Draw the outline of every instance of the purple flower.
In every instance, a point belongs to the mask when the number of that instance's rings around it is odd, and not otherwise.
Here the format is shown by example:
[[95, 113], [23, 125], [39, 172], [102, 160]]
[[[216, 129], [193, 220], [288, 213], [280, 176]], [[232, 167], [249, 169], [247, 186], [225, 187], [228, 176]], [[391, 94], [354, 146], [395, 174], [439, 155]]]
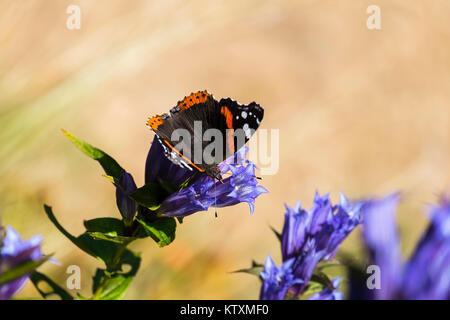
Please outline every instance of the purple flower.
[[[7, 225], [6, 231], [6, 235], [3, 239], [3, 230], [0, 226], [0, 276], [4, 270], [8, 270], [16, 267], [23, 263], [42, 258], [42, 255], [40, 247], [42, 240], [41, 236], [35, 236], [26, 241], [22, 241], [19, 234], [14, 229]], [[9, 299], [22, 288], [28, 279], [28, 275], [26, 275], [21, 277], [0, 285], [0, 300], [5, 300]]]
[[[255, 175], [255, 165], [250, 161], [245, 159], [248, 151], [247, 147], [242, 148], [228, 159], [219, 165], [221, 175], [232, 173], [229, 177], [225, 178], [222, 183], [204, 174], [200, 175], [194, 175], [193, 171], [181, 167], [175, 164], [165, 156], [163, 147], [155, 135], [147, 157], [145, 168], [145, 184], [156, 183], [175, 188], [186, 182], [190, 182], [186, 187], [167, 196], [161, 204], [157, 212], [159, 214], [171, 217], [184, 217], [199, 211], [206, 211], [210, 206], [223, 207], [245, 202], [249, 204], [251, 213], [253, 213], [255, 200], [260, 194], [269, 192], [263, 187], [258, 185]], [[129, 223], [133, 220], [136, 212], [136, 203], [126, 195], [136, 190], [136, 185], [132, 177], [129, 173], [122, 171], [116, 191], [116, 199], [117, 205], [125, 221]]]
[[324, 287], [321, 291], [311, 296], [308, 300], [341, 300], [343, 299], [343, 295], [341, 291], [337, 290], [338, 289], [341, 278], [339, 277], [332, 280], [331, 281], [333, 288], [328, 287]]
[[[278, 268], [269, 256], [266, 261], [264, 271], [260, 273], [263, 281], [260, 295], [260, 299], [284, 299], [288, 291], [297, 299], [308, 286], [317, 264], [323, 260], [333, 258], [341, 243], [357, 225], [361, 223], [361, 209], [364, 204], [363, 202], [351, 204], [341, 192], [339, 204], [333, 206], [328, 194], [321, 196], [316, 192], [311, 210], [303, 210], [299, 201], [294, 208], [286, 207], [285, 220], [281, 236], [281, 247], [283, 264]], [[338, 289], [340, 278], [331, 279], [331, 284], [309, 298], [311, 300], [342, 300], [342, 294]]]
[[382, 275], [380, 280], [381, 290], [372, 290], [373, 297], [379, 299], [388, 299], [399, 285], [401, 270], [401, 256], [395, 218], [395, 211], [400, 197], [397, 193], [380, 200], [371, 200], [363, 207], [364, 221], [363, 237], [370, 256], [370, 260], [380, 267], [382, 271]]
[[[255, 176], [255, 165], [251, 162], [245, 159], [248, 149], [247, 147], [243, 147], [234, 155], [218, 166], [222, 174], [231, 173], [231, 176], [223, 179], [223, 183], [213, 179], [209, 176], [203, 175], [194, 180], [185, 188], [168, 196], [162, 203], [157, 213], [172, 217], [184, 217], [199, 211], [204, 211], [211, 207], [222, 207], [234, 205], [246, 201], [249, 205], [251, 213], [253, 213], [255, 200], [260, 194], [269, 192], [265, 188], [259, 185]], [[170, 170], [174, 170], [175, 181], [179, 182], [190, 176], [186, 172], [182, 172], [178, 169], [162, 163], [169, 160], [155, 159], [158, 168], [165, 168], [160, 170], [163, 176], [170, 177]], [[156, 174], [151, 174], [150, 176], [159, 176]], [[161, 152], [160, 156], [165, 157]]]
[[293, 293], [297, 295], [301, 294], [307, 286], [316, 266], [321, 260], [333, 258], [340, 245], [343, 241], [357, 225], [361, 223], [361, 211], [362, 203], [351, 204], [341, 192], [340, 204], [333, 206], [328, 195], [320, 196], [317, 192], [311, 209], [307, 211], [301, 208], [300, 201], [293, 209], [286, 206], [285, 220], [283, 230], [281, 236], [281, 244], [282, 256], [283, 262], [294, 258], [293, 272], [296, 278], [304, 280], [301, 284], [297, 285], [293, 288]]
[[302, 280], [295, 278], [292, 272], [293, 259], [286, 261], [279, 267], [276, 266], [269, 254], [265, 262], [264, 270], [259, 273], [263, 281], [260, 293], [260, 300], [283, 300], [286, 295], [289, 288], [296, 284], [302, 283]]
[[444, 199], [441, 201], [441, 205], [432, 207], [431, 212], [431, 222], [418, 244], [411, 258], [407, 263], [405, 267], [402, 286], [402, 296], [407, 299], [450, 300], [450, 199]]
[[136, 213], [137, 207], [136, 202], [127, 196], [138, 188], [137, 187], [131, 174], [128, 173], [124, 170], [122, 170], [116, 189], [116, 200], [117, 206], [126, 224], [131, 224], [133, 220]]
[[161, 181], [172, 184], [178, 186], [184, 182], [193, 175], [193, 172], [189, 170], [175, 164], [166, 157], [164, 153], [164, 150], [161, 144], [158, 140], [156, 134], [155, 136], [149, 150], [147, 157], [145, 168], [145, 182], [146, 184], [150, 183], [161, 182]]
[[[395, 211], [400, 196], [394, 194], [382, 199], [372, 201], [364, 208], [363, 212], [365, 219], [363, 232], [364, 240], [370, 256], [370, 263], [379, 266], [381, 279], [379, 288], [370, 290], [365, 287], [365, 283], [351, 285], [358, 292], [364, 292], [362, 297], [353, 295], [353, 298], [378, 299], [450, 299], [450, 200], [444, 198], [439, 206], [433, 206], [430, 215], [431, 221], [409, 260], [405, 263], [402, 262], [398, 235], [395, 220]], [[364, 286], [364, 290], [359, 289]]]

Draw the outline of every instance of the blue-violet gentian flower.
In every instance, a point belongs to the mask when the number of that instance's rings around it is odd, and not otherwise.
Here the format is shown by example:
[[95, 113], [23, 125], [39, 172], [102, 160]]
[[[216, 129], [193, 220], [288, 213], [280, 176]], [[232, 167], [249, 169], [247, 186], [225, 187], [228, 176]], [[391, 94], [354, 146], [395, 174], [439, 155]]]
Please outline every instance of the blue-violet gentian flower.
[[398, 233], [395, 218], [395, 213], [400, 197], [397, 193], [381, 199], [370, 201], [363, 209], [364, 218], [363, 235], [364, 241], [369, 254], [370, 264], [379, 266], [380, 274], [379, 288], [368, 289], [365, 283], [354, 283], [350, 286], [355, 290], [351, 295], [351, 299], [372, 299], [445, 300], [450, 299], [450, 198], [443, 198], [439, 205], [431, 207], [429, 216], [431, 220], [428, 227], [422, 236], [410, 258], [406, 262], [402, 260]]
[[[285, 221], [281, 235], [282, 266], [278, 268], [269, 256], [261, 275], [263, 282], [260, 297], [262, 299], [284, 299], [288, 292], [294, 297], [299, 297], [304, 291], [308, 285], [316, 267], [321, 260], [332, 259], [336, 253], [340, 245], [344, 240], [362, 220], [360, 211], [365, 202], [350, 203], [341, 192], [340, 203], [333, 206], [328, 194], [321, 196], [316, 193], [311, 209], [307, 210], [302, 209], [300, 201], [293, 209], [286, 205]], [[332, 287], [324, 287], [321, 292], [315, 294], [308, 299], [321, 300], [342, 299], [342, 294], [338, 289], [340, 278], [331, 279]]]
[[270, 255], [266, 259], [264, 266], [264, 270], [259, 273], [263, 282], [261, 287], [260, 294], [260, 300], [283, 300], [286, 295], [289, 288], [296, 284], [302, 283], [304, 281], [295, 278], [292, 272], [292, 266], [294, 262], [294, 259], [291, 259], [284, 262], [281, 267], [276, 266]]
[[[201, 175], [197, 178], [193, 178], [186, 187], [168, 196], [162, 203], [157, 212], [159, 214], [171, 217], [183, 217], [201, 211], [208, 210], [209, 207], [222, 207], [234, 205], [243, 202], [247, 202], [250, 208], [251, 213], [253, 213], [255, 199], [260, 195], [268, 192], [265, 188], [259, 185], [255, 176], [255, 164], [250, 161], [245, 159], [249, 148], [244, 146], [231, 157], [219, 165], [222, 176], [228, 173], [232, 174], [224, 179], [222, 183], [206, 175]], [[193, 172], [172, 163], [164, 154], [163, 149], [155, 136], [147, 158], [145, 175], [146, 183], [164, 181], [178, 186], [193, 176]]]
[[[41, 236], [34, 236], [29, 240], [23, 241], [18, 233], [11, 227], [7, 226], [5, 230], [0, 225], [0, 277], [2, 272], [6, 270], [12, 269], [26, 262], [36, 260], [42, 258], [41, 248], [40, 248], [42, 240]], [[7, 300], [14, 296], [25, 284], [29, 276], [28, 274], [0, 285], [0, 300]], [[7, 231], [6, 234], [3, 238], [3, 231]]]
[[300, 201], [294, 208], [286, 207], [285, 220], [281, 236], [281, 248], [283, 262], [294, 258], [293, 271], [296, 278], [304, 280], [302, 283], [297, 285], [292, 288], [294, 295], [300, 294], [307, 286], [317, 264], [323, 260], [333, 258], [338, 249], [341, 244], [354, 228], [362, 222], [361, 211], [364, 202], [358, 202], [354, 204], [350, 203], [345, 196], [341, 193], [340, 198], [340, 203], [333, 206], [328, 194], [321, 196], [316, 193], [311, 209], [307, 210], [302, 209]]

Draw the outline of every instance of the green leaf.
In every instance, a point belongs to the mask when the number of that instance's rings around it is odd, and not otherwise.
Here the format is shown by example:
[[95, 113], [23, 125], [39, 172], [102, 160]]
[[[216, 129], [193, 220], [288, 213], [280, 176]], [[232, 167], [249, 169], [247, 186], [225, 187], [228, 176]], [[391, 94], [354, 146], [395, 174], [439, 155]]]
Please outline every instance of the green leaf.
[[119, 179], [112, 176], [106, 175], [102, 175], [106, 178], [116, 186], [119, 186], [120, 188]]
[[279, 241], [281, 242], [282, 240], [281, 234], [274, 228], [272, 227], [270, 227], [271, 229], [274, 233]]
[[98, 269], [93, 279], [93, 290], [94, 294], [93, 299], [102, 300], [115, 300], [120, 299], [123, 297], [131, 282], [134, 278], [139, 268], [141, 259], [138, 255], [128, 250], [122, 257], [122, 265], [128, 264], [131, 266], [131, 270], [126, 273], [118, 271], [114, 272], [110, 272], [106, 270]]
[[81, 249], [83, 250], [85, 249], [81, 247], [82, 245], [81, 241], [77, 240], [77, 238], [72, 235], [63, 228], [59, 223], [53, 213], [51, 207], [44, 204], [44, 209], [47, 215], [50, 220], [56, 227], [60, 232]]
[[305, 289], [301, 294], [301, 299], [304, 300], [308, 299], [308, 298], [317, 293], [323, 290], [323, 285], [322, 285], [318, 283], [311, 282]]
[[[301, 295], [301, 299], [303, 300], [308, 298], [314, 294], [321, 291], [324, 287], [328, 287], [332, 289], [335, 289], [328, 275], [323, 272], [320, 268], [316, 268], [312, 276], [311, 277], [310, 282]], [[335, 265], [335, 262], [333, 260], [329, 260], [329, 264], [323, 264], [323, 267], [328, 266]]]
[[77, 138], [70, 133], [63, 129], [61, 130], [66, 136], [69, 139], [83, 152], [88, 156], [93, 159], [99, 162], [102, 167], [107, 175], [119, 179], [121, 173], [123, 169], [114, 159], [104, 152]]
[[123, 254], [121, 255], [120, 260], [120, 269], [117, 270], [123, 271], [122, 270], [124, 265], [127, 265], [131, 267], [130, 271], [126, 273], [126, 275], [135, 276], [140, 266], [141, 260], [140, 254], [138, 254], [130, 250], [125, 250]]
[[54, 215], [50, 206], [44, 205], [44, 209], [47, 215], [51, 222], [55, 225], [57, 229], [73, 243], [82, 250], [87, 253], [94, 257], [99, 259], [105, 263], [108, 260], [101, 257], [104, 256], [112, 250], [106, 250], [101, 256], [97, 254], [96, 250], [99, 245], [91, 247], [89, 240], [90, 239], [93, 241], [86, 233], [76, 237], [71, 234], [67, 231], [59, 223]]
[[72, 235], [61, 226], [55, 217], [50, 206], [44, 205], [45, 211], [51, 222], [55, 225], [57, 229], [79, 248], [90, 255], [97, 259], [101, 261], [106, 265], [108, 269], [112, 268], [116, 268], [114, 260], [117, 252], [121, 246], [120, 244], [109, 241], [103, 240], [95, 240], [86, 232], [77, 237]]
[[188, 186], [190, 181], [191, 181], [194, 176], [195, 175], [192, 175], [179, 185], [175, 184], [172, 183], [162, 179], [158, 178], [158, 183], [162, 189], [166, 192], [166, 195], [169, 195], [179, 191], [183, 189]]
[[102, 218], [98, 218], [84, 221], [84, 225], [88, 232], [95, 232], [106, 233], [115, 232], [119, 235], [124, 235], [125, 231], [124, 225], [121, 219], [107, 217]]
[[164, 191], [159, 184], [153, 183], [149, 183], [151, 184], [147, 184], [130, 194], [128, 194], [129, 198], [133, 199], [137, 203], [142, 206], [154, 211], [160, 207], [161, 203], [165, 196]]
[[249, 268], [236, 270], [231, 273], [246, 273], [258, 276], [258, 277], [260, 276], [260, 272], [263, 271], [264, 267], [264, 265], [256, 262], [256, 261], [253, 260], [252, 262], [252, 266]]
[[[38, 291], [45, 300], [48, 296], [56, 294], [55, 295], [59, 296], [62, 300], [73, 300], [73, 298], [70, 294], [57, 284], [49, 278], [43, 274], [36, 271], [35, 271], [30, 275], [30, 279], [33, 284]], [[50, 286], [53, 291], [48, 292], [44, 292], [39, 288], [39, 284], [40, 282], [44, 282], [48, 284]]]
[[113, 276], [109, 276], [105, 274], [104, 270], [98, 269], [96, 274], [94, 277], [94, 292], [99, 289], [100, 284], [102, 285], [101, 289], [96, 296], [95, 294], [93, 299], [100, 300], [116, 300], [121, 299], [124, 295], [134, 277], [132, 276], [125, 276], [121, 274], [114, 274]]
[[116, 265], [115, 259], [116, 253], [120, 248], [121, 244], [105, 240], [99, 240], [93, 239], [91, 235], [86, 232], [81, 235], [77, 238], [87, 250], [83, 250], [95, 258], [103, 262], [107, 267], [107, 269], [115, 269], [120, 267], [120, 265]]
[[315, 282], [327, 287], [334, 289], [334, 287], [331, 281], [328, 276], [325, 273], [321, 271], [316, 269], [313, 274], [310, 281], [313, 282]]
[[161, 179], [158, 179], [159, 184], [164, 191], [169, 195], [178, 191], [179, 189], [180, 191], [180, 187], [176, 185], [169, 182], [165, 181]]
[[317, 269], [322, 270], [329, 267], [340, 266], [342, 266], [342, 263], [339, 261], [335, 259], [328, 259], [320, 262], [316, 267]]
[[[128, 228], [125, 227], [122, 220], [114, 218], [106, 217], [103, 218], [98, 218], [90, 220], [84, 221], [84, 225], [86, 228], [89, 235], [95, 239], [100, 240], [105, 240], [114, 242], [119, 243], [129, 243], [139, 238], [144, 238], [148, 236], [142, 229], [141, 224], [135, 223], [132, 227]], [[136, 230], [137, 227], [140, 230]]]
[[158, 245], [162, 247], [168, 245], [175, 239], [176, 223], [174, 218], [165, 217], [161, 217], [152, 222], [147, 222], [142, 219], [136, 219], [143, 227], [148, 236], [158, 243]]
[[21, 277], [30, 273], [49, 259], [50, 259], [51, 255], [47, 255], [37, 260], [28, 261], [21, 264], [11, 269], [3, 269], [0, 278], [0, 285]]
[[93, 239], [98, 240], [103, 240], [121, 244], [128, 244], [133, 241], [139, 238], [135, 237], [129, 237], [117, 235], [117, 233], [115, 232], [104, 233], [98, 232], [88, 232], [88, 233]]

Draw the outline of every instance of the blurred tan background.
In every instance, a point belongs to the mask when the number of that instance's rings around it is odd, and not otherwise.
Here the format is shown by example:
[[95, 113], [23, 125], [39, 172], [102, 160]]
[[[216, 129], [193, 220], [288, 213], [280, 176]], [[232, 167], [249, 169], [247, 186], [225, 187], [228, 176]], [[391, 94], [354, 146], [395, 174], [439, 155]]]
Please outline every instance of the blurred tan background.
[[[67, 265], [76, 264], [82, 268], [82, 294], [90, 293], [91, 277], [99, 264], [76, 248], [51, 225], [42, 209], [43, 202], [52, 205], [58, 219], [72, 234], [82, 233], [82, 220], [105, 216], [118, 217], [112, 185], [103, 177], [99, 165], [79, 152], [61, 133], [61, 127], [109, 153], [142, 184], [145, 158], [153, 135], [144, 125], [148, 116], [167, 111], [181, 98], [193, 91], [207, 89], [218, 98], [229, 96], [243, 103], [257, 101], [266, 109], [262, 128], [280, 128], [280, 169], [276, 175], [264, 177], [262, 184], [271, 192], [257, 199], [255, 213], [251, 217], [245, 204], [220, 210], [216, 220], [212, 211], [192, 215], [178, 228], [175, 243], [161, 250], [150, 240], [139, 241], [131, 246], [143, 255], [142, 267], [125, 298], [132, 299], [250, 299], [258, 297], [259, 283], [255, 277], [228, 272], [248, 266], [252, 258], [262, 262], [268, 253], [280, 262], [279, 245], [268, 226], [281, 228], [285, 203], [292, 205], [299, 199], [309, 208], [316, 189], [337, 199], [340, 189], [352, 199], [402, 190], [405, 196], [399, 214], [405, 257], [409, 254], [427, 222], [423, 210], [450, 186], [450, 148], [449, 135], [450, 113], [450, 3], [446, 1], [351, 1], [144, 1], [104, 0], [90, 1], [0, 0], [0, 212], [4, 224], [10, 224], [26, 238], [42, 233], [45, 253], [54, 252], [62, 266], [47, 265], [40, 268], [63, 286]], [[381, 7], [382, 30], [368, 30], [366, 9], [371, 3]], [[81, 7], [81, 30], [68, 30], [66, 8], [73, 3]], [[344, 249], [357, 253], [359, 235], [356, 231], [344, 244]], [[39, 297], [37, 291], [29, 283], [18, 297]]]

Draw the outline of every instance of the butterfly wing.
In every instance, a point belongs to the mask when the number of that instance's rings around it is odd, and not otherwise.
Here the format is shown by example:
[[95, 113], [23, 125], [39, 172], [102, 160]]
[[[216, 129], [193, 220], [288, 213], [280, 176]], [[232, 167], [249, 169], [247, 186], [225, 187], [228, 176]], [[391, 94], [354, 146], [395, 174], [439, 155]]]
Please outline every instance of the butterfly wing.
[[237, 151], [248, 141], [258, 128], [264, 116], [264, 110], [260, 105], [255, 102], [253, 102], [247, 105], [242, 105], [235, 101], [229, 98], [223, 98], [218, 104], [222, 116], [220, 121], [222, 122], [219, 126], [226, 129], [225, 133], [226, 141], [224, 145], [224, 153], [227, 157], [234, 154]]
[[[190, 95], [179, 101], [175, 107], [170, 110], [170, 114], [157, 115], [149, 119], [148, 125], [157, 135], [164, 148], [166, 156], [175, 163], [191, 170], [196, 169], [201, 172], [205, 172], [204, 151], [218, 139], [213, 133], [209, 140], [205, 138], [210, 131], [220, 136], [221, 154], [217, 154], [213, 147], [211, 151], [212, 160], [209, 160], [208, 164], [214, 163], [218, 164], [241, 148], [251, 137], [259, 126], [264, 114], [263, 108], [254, 102], [244, 106], [229, 98], [223, 99], [218, 102], [206, 91], [200, 91]], [[190, 139], [179, 138], [185, 134], [189, 135]]]
[[170, 114], [157, 115], [149, 119], [147, 125], [154, 131], [165, 148], [165, 153], [168, 158], [175, 163], [182, 166], [187, 167], [191, 170], [196, 169], [201, 172], [205, 171], [202, 161], [202, 151], [205, 144], [203, 137], [204, 132], [210, 128], [216, 126], [218, 121], [214, 116], [217, 112], [217, 101], [206, 91], [200, 91], [190, 95], [179, 101], [175, 107], [170, 110]]

